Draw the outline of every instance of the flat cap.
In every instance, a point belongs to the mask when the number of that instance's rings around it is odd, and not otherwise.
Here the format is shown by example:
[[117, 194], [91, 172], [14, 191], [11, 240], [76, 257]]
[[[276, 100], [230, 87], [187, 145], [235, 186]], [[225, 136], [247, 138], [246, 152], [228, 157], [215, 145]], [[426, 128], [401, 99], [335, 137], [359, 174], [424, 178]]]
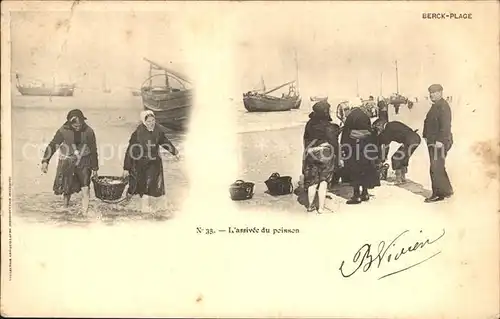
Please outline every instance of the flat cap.
[[443, 91], [443, 87], [439, 84], [433, 84], [429, 86], [428, 91], [431, 93], [436, 92]]

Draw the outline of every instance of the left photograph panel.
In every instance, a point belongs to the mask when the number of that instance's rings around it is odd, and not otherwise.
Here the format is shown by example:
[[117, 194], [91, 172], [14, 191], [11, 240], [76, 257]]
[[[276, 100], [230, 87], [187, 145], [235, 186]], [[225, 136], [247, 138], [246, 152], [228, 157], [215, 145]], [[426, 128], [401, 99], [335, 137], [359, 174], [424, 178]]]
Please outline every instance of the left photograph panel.
[[97, 219], [110, 223], [139, 220], [163, 221], [176, 217], [187, 194], [188, 183], [184, 167], [184, 142], [188, 129], [195, 86], [189, 75], [189, 65], [181, 35], [183, 21], [174, 21], [178, 15], [152, 12], [96, 12], [72, 10], [55, 12], [11, 12], [11, 56], [12, 184], [12, 204], [14, 213], [26, 220], [38, 223], [89, 223]]

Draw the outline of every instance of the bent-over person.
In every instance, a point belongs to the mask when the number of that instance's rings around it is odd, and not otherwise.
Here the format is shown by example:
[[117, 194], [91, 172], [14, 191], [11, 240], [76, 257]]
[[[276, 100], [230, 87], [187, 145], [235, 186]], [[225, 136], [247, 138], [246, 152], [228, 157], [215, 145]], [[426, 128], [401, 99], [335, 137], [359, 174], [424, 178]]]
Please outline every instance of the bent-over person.
[[56, 195], [63, 195], [65, 207], [69, 206], [70, 199], [72, 194], [78, 193], [82, 190], [83, 195], [82, 200], [82, 206], [79, 215], [88, 214], [90, 192], [89, 188], [92, 175], [97, 176], [98, 166], [98, 157], [95, 133], [91, 127], [85, 122], [86, 118], [80, 109], [73, 109], [67, 115], [67, 120], [57, 131], [45, 150], [42, 162], [42, 172], [47, 173], [50, 160], [56, 151], [59, 150], [60, 154], [53, 186], [53, 190]]
[[178, 156], [178, 151], [165, 135], [164, 130], [156, 123], [153, 111], [144, 111], [140, 113], [142, 122], [132, 134], [129, 140], [129, 144], [125, 156], [123, 168], [124, 170], [123, 174], [124, 178], [129, 178], [129, 184], [128, 193], [129, 197], [138, 194], [142, 199], [142, 212], [151, 213], [152, 209], [149, 197], [153, 197], [157, 198], [165, 195], [165, 184], [164, 180], [162, 159], [159, 153], [160, 146], [174, 155]]
[[[303, 167], [304, 187], [307, 191], [308, 195], [308, 212], [312, 212], [316, 210], [320, 214], [324, 212], [328, 184], [331, 179], [338, 164], [339, 144], [338, 139], [340, 127], [332, 122], [330, 114], [330, 104], [325, 101], [321, 101], [314, 104], [313, 111], [309, 116], [309, 120], [306, 124], [303, 137], [304, 147]], [[314, 207], [314, 201], [317, 193], [318, 197], [318, 207]]]
[[453, 144], [453, 136], [451, 130], [451, 122], [452, 118], [451, 109], [447, 101], [443, 99], [443, 87], [439, 84], [433, 84], [428, 88], [430, 101], [432, 101], [432, 105], [428, 112], [424, 122], [423, 137], [426, 141], [428, 149], [430, 162], [430, 174], [432, 186], [432, 195], [424, 201], [429, 202], [433, 202], [440, 201], [453, 195], [453, 189], [446, 171], [445, 164], [446, 157]]
[[391, 142], [396, 142], [401, 144], [397, 151], [393, 155], [391, 158], [391, 165], [396, 175], [396, 184], [404, 183], [406, 180], [406, 173], [408, 172], [409, 160], [412, 155], [421, 142], [421, 138], [416, 131], [412, 129], [404, 123], [397, 121], [386, 122], [385, 120], [379, 119], [373, 123], [374, 129], [378, 136], [378, 142], [380, 149], [380, 157], [383, 163], [386, 161], [389, 148]]

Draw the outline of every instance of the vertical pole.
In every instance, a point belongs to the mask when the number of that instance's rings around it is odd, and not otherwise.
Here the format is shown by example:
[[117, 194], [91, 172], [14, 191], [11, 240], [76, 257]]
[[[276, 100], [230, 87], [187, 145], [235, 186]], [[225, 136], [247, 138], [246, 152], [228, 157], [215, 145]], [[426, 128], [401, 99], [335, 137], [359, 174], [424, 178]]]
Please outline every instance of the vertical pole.
[[398, 64], [396, 59], [395, 63], [396, 69], [396, 80], [397, 92], [396, 92], [399, 96], [399, 86], [398, 71]]
[[149, 88], [153, 87], [152, 86], [152, 77], [151, 79], [152, 75], [152, 66], [150, 62], [149, 69], [149, 79], [150, 77], [149, 82]]
[[383, 88], [382, 90], [383, 82], [383, 74], [381, 71], [380, 76], [380, 94], [378, 95], [383, 96]]
[[295, 48], [294, 51], [295, 58], [296, 74], [296, 83], [297, 93], [298, 95], [299, 87], [299, 78], [298, 63], [297, 52]]

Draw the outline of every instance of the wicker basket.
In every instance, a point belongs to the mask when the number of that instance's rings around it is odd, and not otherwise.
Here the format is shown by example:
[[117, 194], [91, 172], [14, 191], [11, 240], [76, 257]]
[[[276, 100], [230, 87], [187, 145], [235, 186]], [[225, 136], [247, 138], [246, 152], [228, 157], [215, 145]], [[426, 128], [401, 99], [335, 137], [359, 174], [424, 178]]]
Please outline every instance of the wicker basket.
[[265, 183], [268, 189], [269, 193], [270, 194], [274, 196], [277, 195], [283, 195], [290, 194], [293, 192], [293, 188], [292, 179], [290, 176], [280, 176], [279, 173], [273, 173]]
[[387, 163], [381, 166], [380, 165], [379, 172], [380, 180], [387, 180], [389, 165]]
[[242, 180], [237, 180], [236, 182], [231, 185], [229, 190], [230, 194], [232, 200], [244, 200], [252, 198], [254, 193], [254, 183], [250, 182], [246, 182]]
[[121, 177], [111, 176], [100, 176], [92, 179], [94, 186], [94, 191], [96, 197], [102, 200], [113, 201], [117, 200], [121, 198], [126, 185], [129, 182]]

